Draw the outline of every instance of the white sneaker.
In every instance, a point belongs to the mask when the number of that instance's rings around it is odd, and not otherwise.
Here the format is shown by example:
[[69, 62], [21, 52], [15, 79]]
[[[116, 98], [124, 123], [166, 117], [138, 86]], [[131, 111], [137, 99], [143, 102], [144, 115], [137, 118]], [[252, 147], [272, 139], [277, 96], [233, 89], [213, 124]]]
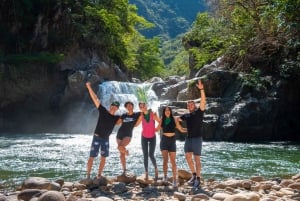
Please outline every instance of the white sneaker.
[[163, 177], [163, 182], [168, 182], [168, 177], [166, 176]]
[[173, 187], [176, 188], [178, 187], [178, 184], [175, 179], [173, 182]]

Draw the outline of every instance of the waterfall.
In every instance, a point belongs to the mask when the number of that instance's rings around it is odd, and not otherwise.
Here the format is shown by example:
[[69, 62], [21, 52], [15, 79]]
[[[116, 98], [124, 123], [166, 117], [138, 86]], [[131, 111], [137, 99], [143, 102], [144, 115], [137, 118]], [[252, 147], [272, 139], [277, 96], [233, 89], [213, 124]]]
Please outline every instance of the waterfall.
[[108, 108], [111, 102], [114, 101], [119, 101], [121, 105], [120, 106], [119, 112], [125, 112], [126, 110], [124, 107], [124, 103], [128, 101], [129, 101], [133, 102], [134, 106], [134, 111], [139, 111], [138, 104], [138, 103], [142, 101], [147, 102], [149, 108], [154, 109], [152, 110], [157, 110], [158, 103], [158, 99], [154, 91], [151, 89], [152, 85], [151, 83], [135, 83], [125, 82], [111, 81], [107, 81], [100, 84], [99, 87], [97, 94], [102, 104], [107, 108]]

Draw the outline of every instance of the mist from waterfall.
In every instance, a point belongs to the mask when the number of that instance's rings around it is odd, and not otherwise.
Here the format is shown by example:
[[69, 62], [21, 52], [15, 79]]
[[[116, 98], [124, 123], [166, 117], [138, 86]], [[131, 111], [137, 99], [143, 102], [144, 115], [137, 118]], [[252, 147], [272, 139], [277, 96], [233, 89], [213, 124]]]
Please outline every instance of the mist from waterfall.
[[[102, 105], [107, 108], [108, 108], [111, 102], [115, 101], [119, 101], [121, 104], [118, 113], [122, 113], [126, 111], [124, 104], [125, 102], [129, 101], [133, 102], [135, 111], [139, 111], [138, 107], [138, 103], [141, 102], [145, 101], [149, 106], [149, 108], [153, 109], [155, 111], [157, 110], [159, 102], [157, 97], [155, 93], [151, 88], [152, 84], [150, 83], [135, 83], [125, 82], [111, 81], [107, 81], [105, 82], [104, 82], [99, 85], [99, 89], [97, 93]], [[145, 97], [140, 97], [142, 96], [138, 93], [140, 92], [144, 93]]]

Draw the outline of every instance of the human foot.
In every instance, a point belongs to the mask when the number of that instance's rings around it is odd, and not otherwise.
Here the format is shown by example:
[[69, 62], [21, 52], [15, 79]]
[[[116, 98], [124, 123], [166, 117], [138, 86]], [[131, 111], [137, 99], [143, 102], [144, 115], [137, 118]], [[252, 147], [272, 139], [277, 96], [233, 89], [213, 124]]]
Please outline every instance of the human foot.
[[159, 179], [158, 178], [158, 168], [156, 168], [155, 171], [155, 180]]

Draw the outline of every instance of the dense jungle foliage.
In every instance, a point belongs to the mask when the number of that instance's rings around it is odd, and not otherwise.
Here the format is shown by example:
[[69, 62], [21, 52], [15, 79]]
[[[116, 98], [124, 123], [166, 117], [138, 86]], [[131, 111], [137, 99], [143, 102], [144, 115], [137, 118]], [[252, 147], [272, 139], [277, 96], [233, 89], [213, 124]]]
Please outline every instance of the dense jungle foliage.
[[183, 43], [189, 54], [195, 58], [195, 65], [192, 67], [197, 69], [223, 55], [228, 67], [237, 71], [252, 72], [266, 74], [275, 74], [287, 78], [298, 78], [300, 74], [300, 17], [299, 13], [300, 7], [300, 0], [251, 0], [247, 1], [237, 0], [210, 0], [211, 13], [199, 13], [196, 20], [193, 25], [192, 29], [183, 37]]
[[28, 62], [36, 62], [50, 64], [54, 64], [62, 60], [64, 56], [73, 46], [77, 45], [81, 48], [84, 48], [101, 51], [101, 55], [107, 55], [117, 64], [122, 68], [127, 70], [131, 74], [135, 74], [142, 78], [147, 78], [163, 72], [163, 64], [159, 57], [158, 38], [146, 39], [137, 31], [146, 28], [152, 27], [153, 25], [137, 14], [137, 7], [129, 4], [127, 0], [94, 1], [88, 0], [22, 0], [16, 1], [2, 0], [0, 10], [0, 63], [17, 65], [22, 66]]
[[[284, 77], [298, 77], [300, 73], [300, 64], [299, 14], [300, 0], [251, 0], [247, 1], [235, 0], [214, 0], [206, 1], [210, 10], [206, 13], [199, 13], [190, 30], [184, 36], [178, 35], [170, 40], [163, 40], [163, 37], [145, 38], [140, 31], [155, 26], [137, 13], [137, 7], [128, 3], [128, 0], [95, 1], [87, 0], [22, 0], [16, 1], [2, 0], [0, 10], [0, 63], [18, 65], [35, 62], [50, 64], [55, 64], [63, 59], [65, 54], [75, 45], [89, 49], [97, 50], [106, 55], [122, 68], [132, 75], [143, 79], [147, 79], [153, 76], [166, 76], [170, 74], [187, 75], [191, 69], [200, 69], [204, 65], [213, 61], [222, 55], [228, 67], [237, 71], [253, 72], [274, 73]], [[189, 56], [194, 58], [194, 65], [189, 64]], [[150, 1], [156, 5], [159, 1]], [[165, 1], [163, 6], [167, 7]], [[185, 49], [182, 48], [182, 42]]]

